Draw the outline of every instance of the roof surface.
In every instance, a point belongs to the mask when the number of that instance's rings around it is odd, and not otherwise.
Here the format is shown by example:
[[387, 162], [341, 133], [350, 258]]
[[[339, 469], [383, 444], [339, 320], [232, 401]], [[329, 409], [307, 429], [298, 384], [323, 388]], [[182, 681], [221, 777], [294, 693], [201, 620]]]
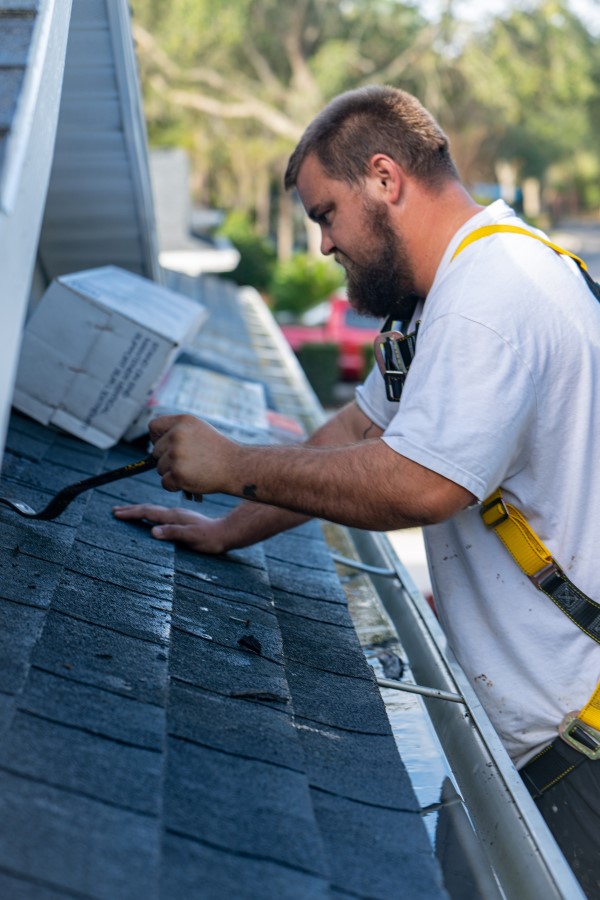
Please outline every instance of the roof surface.
[[[219, 557], [200, 556], [152, 539], [147, 528], [115, 521], [110, 515], [114, 500], [182, 502], [161, 490], [157, 474], [149, 472], [82, 495], [54, 522], [31, 522], [0, 508], [1, 613], [0, 714], [0, 896], [181, 897], [443, 897], [438, 870], [413, 791], [400, 759], [377, 685], [360, 647], [322, 530], [316, 521], [256, 546]], [[143, 456], [145, 450], [124, 444], [103, 452], [15, 414], [10, 431], [0, 492], [40, 507], [62, 486]], [[232, 331], [246, 351], [246, 375], [251, 366], [252, 348], [238, 293], [212, 282], [203, 295], [215, 312], [207, 324], [204, 350]], [[276, 352], [270, 347], [271, 396], [294, 395], [276, 375]], [[220, 496], [206, 498], [201, 511], [217, 515], [236, 501]]]

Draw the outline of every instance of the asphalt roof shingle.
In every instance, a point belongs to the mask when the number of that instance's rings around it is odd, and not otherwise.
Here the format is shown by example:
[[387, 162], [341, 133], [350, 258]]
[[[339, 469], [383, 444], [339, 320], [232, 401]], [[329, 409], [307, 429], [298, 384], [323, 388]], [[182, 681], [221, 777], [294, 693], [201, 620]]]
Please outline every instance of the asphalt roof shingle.
[[[174, 897], [272, 897], [389, 896], [401, 880], [427, 885], [426, 896], [440, 894], [439, 877], [412, 788], [397, 753], [380, 695], [356, 637], [342, 590], [318, 524], [313, 522], [259, 545], [221, 557], [207, 557], [152, 539], [146, 526], [116, 522], [109, 513], [115, 499], [158, 499], [158, 475], [149, 472], [80, 496], [56, 522], [30, 522], [1, 509], [0, 555], [4, 576], [0, 593], [2, 660], [0, 667], [0, 888], [10, 896]], [[102, 452], [15, 414], [8, 439], [1, 493], [40, 504], [67, 482], [136, 459], [137, 449], [124, 445]], [[236, 501], [206, 497], [202, 512], [216, 515]]]
[[[0, 843], [0, 875], [27, 895], [52, 896], [53, 891], [111, 898], [243, 898], [389, 897], [401, 889], [406, 898], [444, 896], [440, 875], [409, 778], [400, 759], [379, 691], [356, 634], [344, 593], [319, 523], [314, 520], [262, 543], [221, 556], [203, 556], [152, 538], [147, 525], [115, 521], [110, 507], [119, 501], [181, 504], [181, 499], [162, 490], [155, 470], [80, 495], [55, 522], [30, 522], [0, 507], [0, 561], [5, 575], [0, 590], [3, 658], [0, 677], [0, 818], [11, 839]], [[15, 414], [11, 422], [0, 492], [40, 507], [66, 484], [137, 460], [145, 451], [123, 443], [105, 452]], [[216, 345], [229, 348], [218, 360], [242, 377], [266, 380], [269, 405], [311, 410], [277, 362], [277, 352], [263, 335], [256, 343], [234, 287], [214, 279], [176, 280], [211, 311], [189, 353], [207, 365]], [[220, 516], [239, 501], [219, 494], [205, 498], [201, 511]]]

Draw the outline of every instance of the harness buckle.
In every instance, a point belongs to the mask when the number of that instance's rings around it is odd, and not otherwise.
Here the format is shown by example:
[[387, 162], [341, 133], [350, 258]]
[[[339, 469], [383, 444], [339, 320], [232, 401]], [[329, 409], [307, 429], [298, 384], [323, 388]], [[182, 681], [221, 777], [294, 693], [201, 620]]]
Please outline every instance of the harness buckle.
[[507, 507], [503, 498], [496, 498], [481, 507], [480, 513], [486, 527], [491, 528], [495, 528], [509, 519], [509, 513]]
[[553, 561], [535, 573], [529, 577], [532, 583], [540, 590], [545, 591], [546, 589], [544, 582], [549, 578], [556, 575], [562, 574], [557, 564]]
[[590, 759], [595, 760], [600, 759], [600, 732], [581, 720], [577, 711], [574, 711], [567, 714], [563, 719], [559, 727], [559, 735], [567, 744]]
[[[382, 331], [375, 339], [374, 344], [375, 357], [379, 369], [384, 378], [387, 399], [392, 402], [399, 402], [406, 377], [415, 354], [418, 328], [420, 323], [417, 323], [413, 333], [406, 335], [397, 330]], [[388, 326], [389, 320], [384, 327]]]
[[395, 370], [386, 369], [383, 373], [386, 391], [386, 396], [389, 402], [399, 402], [407, 373]]

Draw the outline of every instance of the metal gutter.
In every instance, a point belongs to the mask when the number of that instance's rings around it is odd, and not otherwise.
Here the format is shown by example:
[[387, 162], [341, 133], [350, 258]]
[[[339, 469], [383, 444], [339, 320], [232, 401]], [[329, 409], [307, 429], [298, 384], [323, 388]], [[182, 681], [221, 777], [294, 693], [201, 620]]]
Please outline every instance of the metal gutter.
[[461, 695], [465, 705], [424, 697], [426, 708], [455, 777], [476, 831], [503, 890], [508, 897], [517, 897], [521, 900], [537, 900], [541, 898], [575, 898], [584, 896], [576, 879], [536, 807], [464, 673], [448, 647], [443, 632], [424, 598], [415, 585], [384, 534], [353, 530], [351, 534], [361, 559], [371, 566], [396, 571], [396, 581], [375, 573], [371, 575], [374, 586], [400, 638], [417, 681], [435, 690]]

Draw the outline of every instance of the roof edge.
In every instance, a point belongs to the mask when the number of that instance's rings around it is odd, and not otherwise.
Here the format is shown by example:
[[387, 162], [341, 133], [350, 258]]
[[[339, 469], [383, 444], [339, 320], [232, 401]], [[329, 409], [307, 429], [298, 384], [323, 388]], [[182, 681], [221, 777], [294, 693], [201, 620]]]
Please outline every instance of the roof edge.
[[53, 91], [54, 108], [52, 112], [54, 117], [53, 134], [56, 132], [71, 12], [71, 0], [42, 0], [33, 32], [27, 64], [13, 122], [13, 127], [7, 141], [5, 162], [0, 177], [0, 211], [9, 216], [15, 207], [29, 146], [33, 136], [34, 125], [42, 87], [46, 93]]
[[131, 157], [137, 164], [131, 166], [131, 175], [134, 185], [138, 219], [148, 271], [154, 281], [163, 282], [162, 271], [158, 262], [159, 250], [147, 148], [148, 144], [144, 112], [141, 99], [141, 92], [131, 26], [131, 15], [127, 0], [112, 0], [107, 6], [115, 63], [125, 140], [130, 150]]

